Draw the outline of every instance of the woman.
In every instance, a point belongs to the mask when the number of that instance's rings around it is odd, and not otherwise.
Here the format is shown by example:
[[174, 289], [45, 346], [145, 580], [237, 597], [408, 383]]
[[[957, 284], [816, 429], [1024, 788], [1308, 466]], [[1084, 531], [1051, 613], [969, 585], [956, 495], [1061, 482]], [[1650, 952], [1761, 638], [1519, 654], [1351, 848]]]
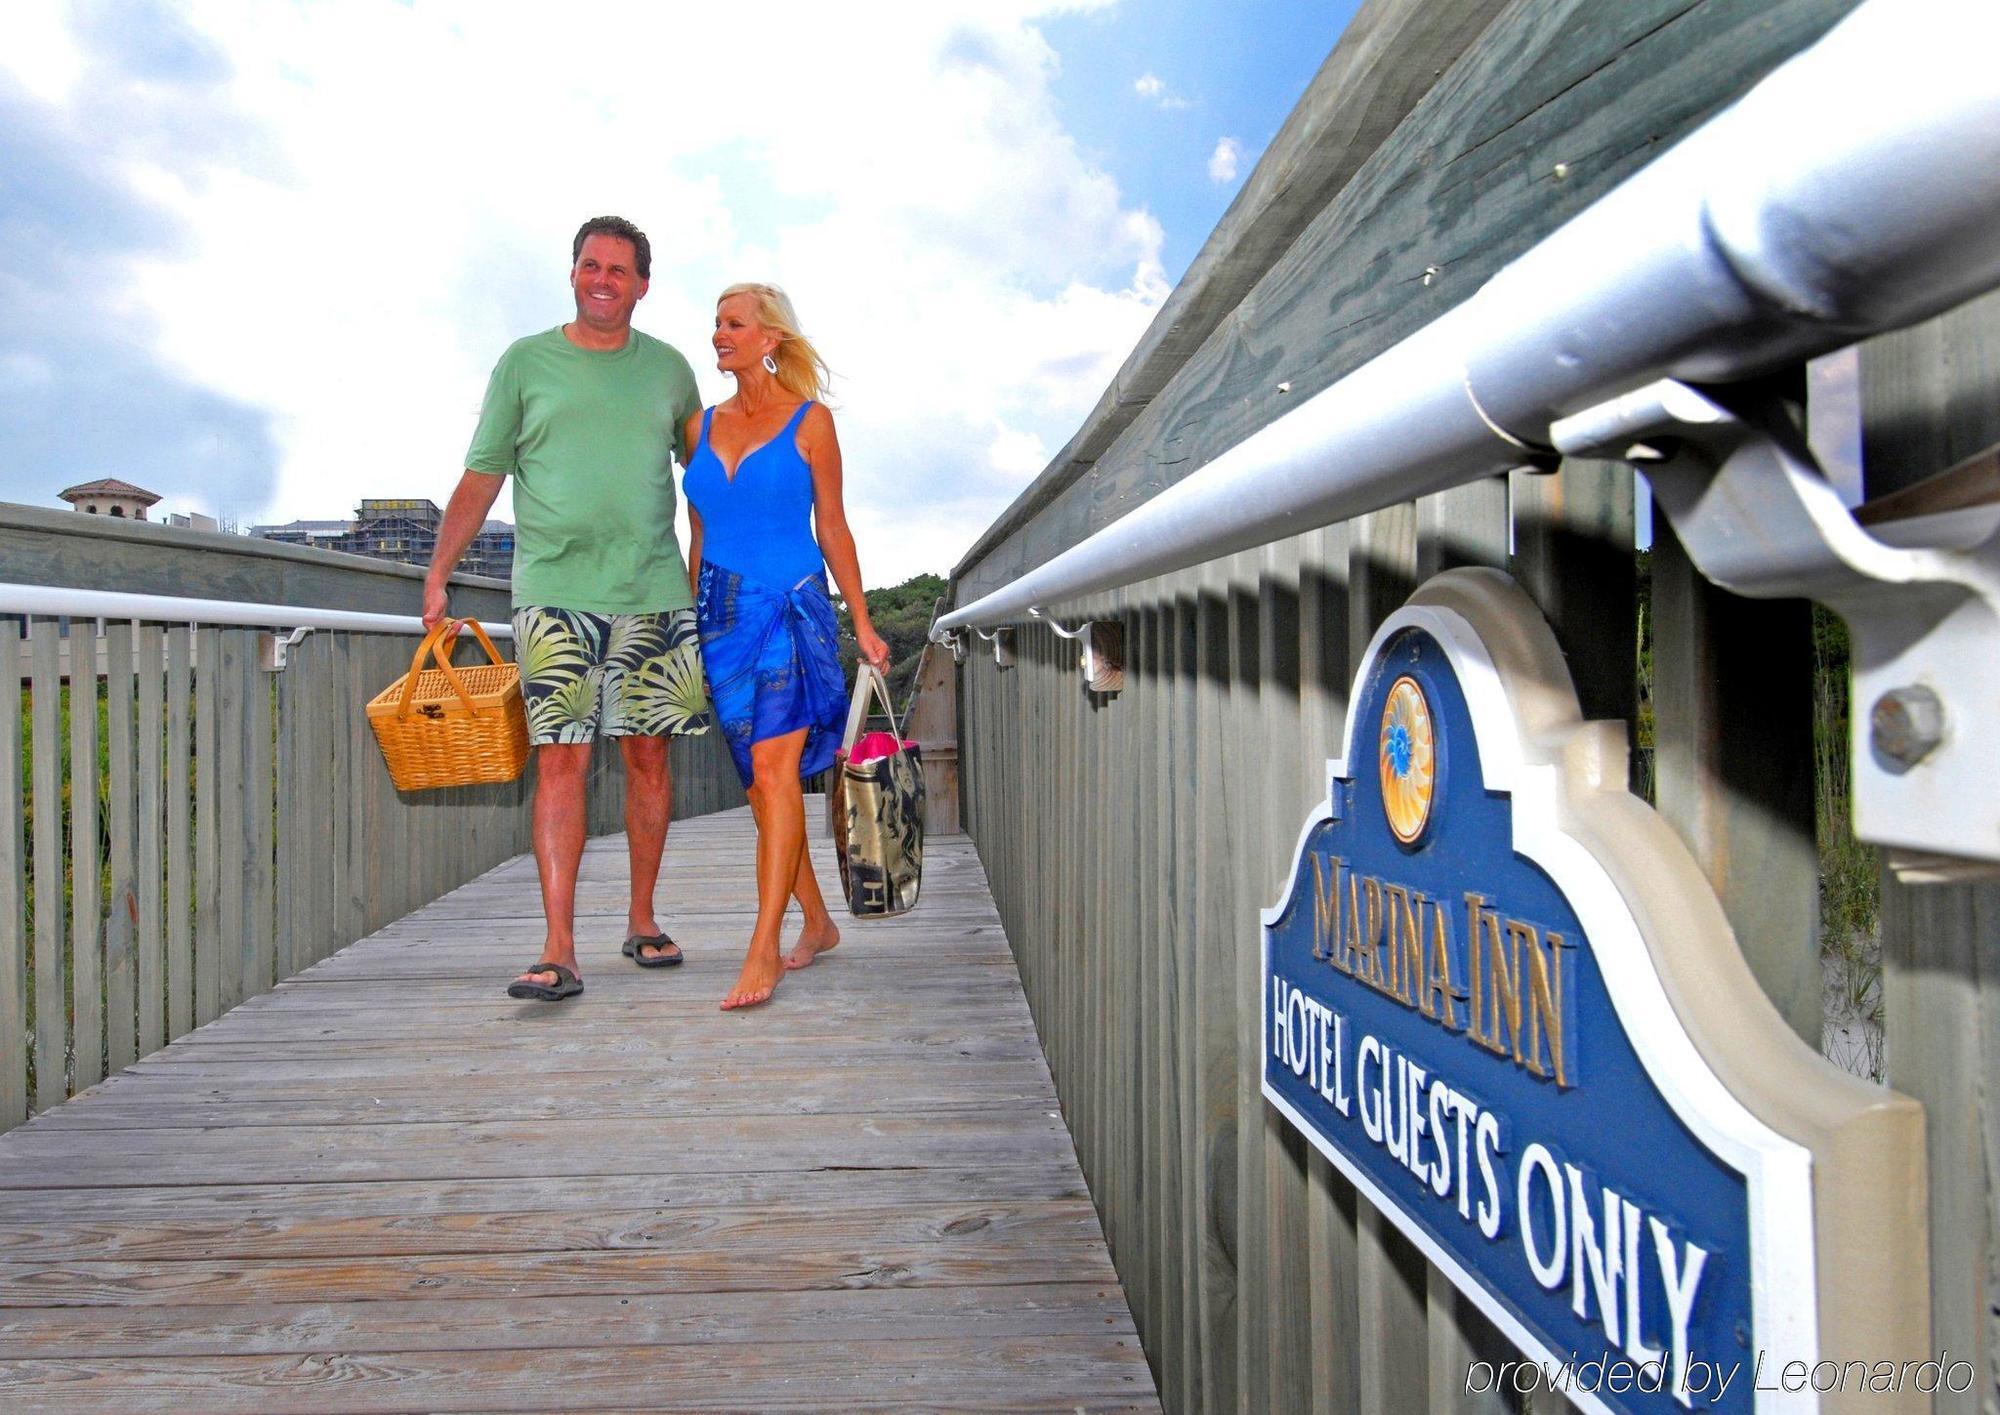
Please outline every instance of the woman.
[[[695, 587], [698, 630], [713, 703], [757, 822], [758, 913], [741, 977], [720, 1006], [727, 1011], [768, 1001], [785, 969], [806, 967], [840, 937], [817, 886], [806, 848], [801, 778], [831, 766], [846, 721], [847, 697], [838, 657], [838, 630], [824, 580], [829, 569], [852, 614], [861, 658], [886, 670], [889, 650], [870, 625], [852, 536], [842, 506], [840, 453], [831, 415], [822, 402], [827, 366], [802, 334], [788, 297], [773, 285], [732, 285], [719, 299], [713, 339], [719, 369], [737, 379], [736, 395], [688, 421], [687, 444], [694, 447], [683, 482], [691, 517], [689, 566]], [[780, 931], [788, 897], [796, 895], [805, 915], [804, 932], [788, 958], [780, 960]]]

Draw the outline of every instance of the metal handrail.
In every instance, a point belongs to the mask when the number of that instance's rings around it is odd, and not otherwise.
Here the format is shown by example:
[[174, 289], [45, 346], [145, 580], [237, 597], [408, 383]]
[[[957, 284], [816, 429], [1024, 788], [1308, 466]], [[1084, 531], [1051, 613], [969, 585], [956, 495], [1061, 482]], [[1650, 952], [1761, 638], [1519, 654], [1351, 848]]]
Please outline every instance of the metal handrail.
[[1715, 384], [1748, 379], [1948, 309], [2000, 284], [2000, 86], [1989, 60], [2000, 44], [2000, 7], [1987, 0], [1869, 0], [1821, 40], [1786, 63], [1734, 104], [1499, 272], [1468, 300], [1125, 516], [998, 590], [940, 617], [932, 635], [1015, 622], [1028, 613], [1295, 535], [1553, 456], [1553, 423], [1663, 378]]
[[[0, 583], [0, 613], [66, 616], [71, 618], [230, 625], [270, 628], [340, 630], [355, 632], [420, 634], [426, 631], [421, 617], [294, 606], [8, 583]], [[514, 633], [510, 622], [481, 622], [491, 638], [511, 638]]]

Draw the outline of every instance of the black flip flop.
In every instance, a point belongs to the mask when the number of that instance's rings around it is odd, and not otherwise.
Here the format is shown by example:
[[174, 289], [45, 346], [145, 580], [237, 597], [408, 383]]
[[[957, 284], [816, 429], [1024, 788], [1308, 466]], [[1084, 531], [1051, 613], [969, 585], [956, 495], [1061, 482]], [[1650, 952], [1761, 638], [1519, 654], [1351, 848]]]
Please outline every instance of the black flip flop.
[[[621, 951], [642, 968], [658, 968], [678, 965], [684, 961], [684, 956], [670, 937], [662, 933], [648, 936], [634, 935], [627, 937]], [[651, 945], [657, 948], [673, 947], [677, 950], [671, 954], [656, 954], [650, 957], [643, 955], [639, 950], [646, 945]]]
[[556, 982], [552, 985], [518, 979], [510, 983], [506, 990], [509, 997], [525, 1000], [558, 1001], [580, 994], [583, 990], [583, 983], [572, 971], [561, 965], [550, 963], [539, 963], [524, 972], [531, 974], [546, 972], [555, 974]]

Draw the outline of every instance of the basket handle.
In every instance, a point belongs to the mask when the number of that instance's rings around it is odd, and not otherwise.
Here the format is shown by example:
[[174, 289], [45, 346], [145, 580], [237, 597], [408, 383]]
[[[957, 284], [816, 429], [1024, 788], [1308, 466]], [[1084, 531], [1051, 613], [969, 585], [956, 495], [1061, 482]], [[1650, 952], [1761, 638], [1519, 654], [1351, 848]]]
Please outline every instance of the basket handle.
[[431, 654], [468, 713], [477, 710], [459, 674], [450, 661], [449, 641], [461, 626], [470, 625], [492, 663], [499, 663], [499, 657], [489, 637], [477, 620], [458, 620], [443, 618], [428, 632], [418, 646], [397, 709], [398, 717], [407, 717], [414, 712], [414, 695], [427, 652]]

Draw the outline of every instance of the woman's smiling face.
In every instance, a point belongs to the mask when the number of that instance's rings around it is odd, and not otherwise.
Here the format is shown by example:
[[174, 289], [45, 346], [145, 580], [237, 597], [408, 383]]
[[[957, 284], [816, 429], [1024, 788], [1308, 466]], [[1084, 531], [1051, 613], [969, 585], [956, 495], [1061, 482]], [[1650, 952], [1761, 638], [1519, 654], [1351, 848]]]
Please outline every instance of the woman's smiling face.
[[754, 296], [744, 293], [729, 296], [718, 302], [713, 339], [718, 370], [733, 374], [759, 366], [766, 353], [774, 353], [780, 340], [759, 321], [757, 301]]

